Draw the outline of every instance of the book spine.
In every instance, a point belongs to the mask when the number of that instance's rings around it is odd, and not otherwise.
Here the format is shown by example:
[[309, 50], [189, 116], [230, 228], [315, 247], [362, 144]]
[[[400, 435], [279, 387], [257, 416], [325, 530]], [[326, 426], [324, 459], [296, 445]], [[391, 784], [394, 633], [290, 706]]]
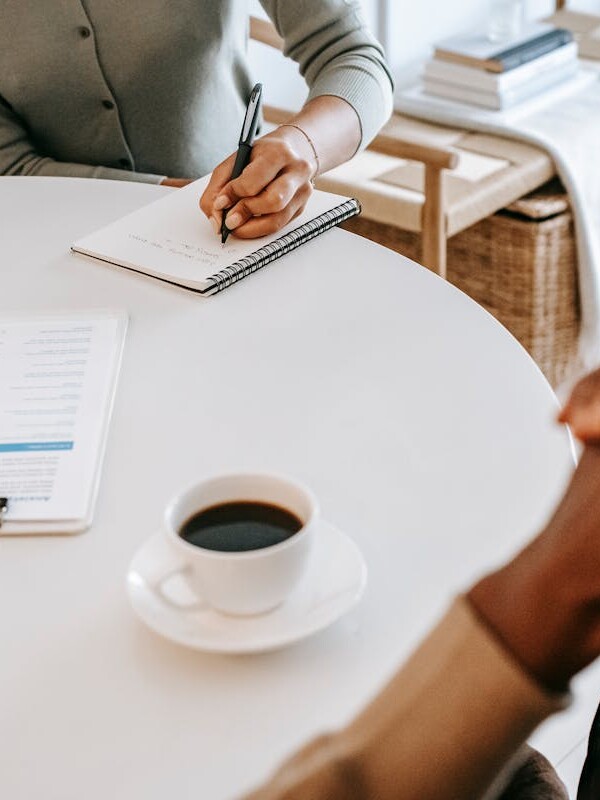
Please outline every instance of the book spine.
[[534, 60], [565, 45], [573, 40], [573, 36], [569, 30], [557, 29], [533, 41], [505, 51], [497, 54], [492, 60], [499, 64], [504, 72], [509, 71]]
[[577, 45], [574, 41], [563, 46], [519, 67], [504, 73], [493, 73], [473, 67], [442, 60], [432, 60], [425, 65], [424, 76], [429, 79], [436, 80], [485, 91], [503, 91], [521, 85], [530, 80], [537, 78], [546, 71], [565, 68], [577, 59]]
[[248, 256], [209, 277], [206, 281], [211, 284], [202, 294], [211, 295], [221, 291], [241, 279], [263, 267], [312, 239], [329, 229], [360, 213], [360, 203], [355, 199], [350, 199], [341, 205], [323, 214], [264, 246]]
[[466, 65], [493, 73], [504, 73], [523, 65], [559, 48], [573, 40], [573, 34], [569, 31], [562, 29], [556, 29], [537, 37], [526, 41], [522, 43], [486, 56], [479, 56], [456, 50], [452, 50], [438, 47], [434, 52], [435, 59]]

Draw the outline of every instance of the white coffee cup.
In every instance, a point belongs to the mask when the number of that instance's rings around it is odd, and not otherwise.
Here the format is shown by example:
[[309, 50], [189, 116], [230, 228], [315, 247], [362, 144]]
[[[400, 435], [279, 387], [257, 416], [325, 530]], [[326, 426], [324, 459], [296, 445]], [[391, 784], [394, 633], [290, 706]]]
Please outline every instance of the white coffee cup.
[[[204, 480], [191, 486], [169, 503], [164, 514], [163, 531], [170, 555], [165, 561], [152, 582], [156, 591], [166, 600], [179, 608], [189, 608], [193, 606], [174, 603], [165, 590], [165, 583], [176, 574], [181, 574], [201, 603], [207, 604], [217, 611], [233, 615], [255, 615], [265, 613], [277, 607], [290, 595], [301, 579], [306, 569], [319, 513], [317, 502], [310, 490], [293, 480], [277, 475], [247, 473], [225, 475]], [[200, 511], [219, 505], [233, 502], [256, 502], [277, 506], [292, 513], [302, 523], [302, 527], [282, 542], [258, 549], [232, 552], [206, 549], [183, 539], [180, 533], [185, 523]]]

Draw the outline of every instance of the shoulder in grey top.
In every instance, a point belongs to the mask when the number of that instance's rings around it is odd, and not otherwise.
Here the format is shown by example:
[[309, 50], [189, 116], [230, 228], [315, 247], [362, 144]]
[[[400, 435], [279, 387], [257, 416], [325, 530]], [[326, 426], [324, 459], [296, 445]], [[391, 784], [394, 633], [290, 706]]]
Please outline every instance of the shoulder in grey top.
[[[64, 175], [158, 182], [162, 176], [195, 177], [205, 174], [236, 148], [244, 106], [253, 82], [247, 63], [248, 8], [246, 0], [62, 0], [59, 4], [41, 0], [0, 0], [0, 175]], [[309, 87], [309, 97], [332, 95], [346, 99], [356, 110], [362, 126], [362, 146], [366, 145], [391, 113], [391, 80], [379, 45], [366, 29], [358, 3], [351, 0], [262, 0], [262, 4], [285, 41], [285, 53], [296, 61]]]

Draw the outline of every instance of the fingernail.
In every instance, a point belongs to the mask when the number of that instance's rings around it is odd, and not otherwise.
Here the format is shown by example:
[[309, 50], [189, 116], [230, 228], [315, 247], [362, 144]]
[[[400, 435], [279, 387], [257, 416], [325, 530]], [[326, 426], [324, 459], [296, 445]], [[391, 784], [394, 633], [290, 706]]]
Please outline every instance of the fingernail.
[[230, 215], [227, 215], [225, 224], [229, 230], [233, 230], [242, 223], [242, 218], [240, 214], [236, 212]]
[[215, 200], [214, 205], [215, 210], [221, 210], [227, 207], [229, 203], [228, 197], [221, 195]]

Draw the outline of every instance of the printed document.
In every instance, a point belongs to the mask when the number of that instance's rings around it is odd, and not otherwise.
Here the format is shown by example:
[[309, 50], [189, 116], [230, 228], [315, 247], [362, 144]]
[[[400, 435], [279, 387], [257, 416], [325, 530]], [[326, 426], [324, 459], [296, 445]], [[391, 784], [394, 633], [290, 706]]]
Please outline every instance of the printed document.
[[55, 521], [69, 521], [66, 530], [80, 530], [87, 526], [91, 517], [123, 343], [126, 319], [120, 312], [91, 312], [82, 314], [48, 315], [28, 318], [15, 316], [0, 316], [0, 495], [10, 498], [5, 525], [8, 530], [12, 523]]

